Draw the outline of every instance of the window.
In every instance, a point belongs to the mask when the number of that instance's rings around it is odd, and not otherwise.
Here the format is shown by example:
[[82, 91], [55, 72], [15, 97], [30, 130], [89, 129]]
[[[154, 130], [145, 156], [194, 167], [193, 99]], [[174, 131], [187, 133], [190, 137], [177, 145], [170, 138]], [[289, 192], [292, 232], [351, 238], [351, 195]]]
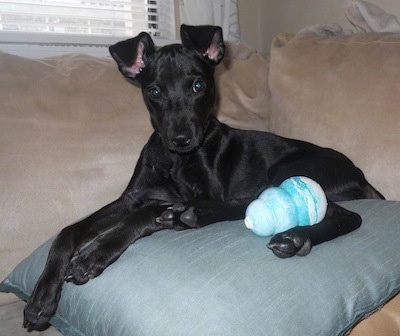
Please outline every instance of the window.
[[70, 45], [90, 45], [95, 46], [108, 45], [124, 38], [132, 37], [143, 31], [150, 33], [154, 38], [162, 40], [175, 40], [175, 28], [174, 0], [58, 0], [0, 0], [0, 43], [27, 44]]

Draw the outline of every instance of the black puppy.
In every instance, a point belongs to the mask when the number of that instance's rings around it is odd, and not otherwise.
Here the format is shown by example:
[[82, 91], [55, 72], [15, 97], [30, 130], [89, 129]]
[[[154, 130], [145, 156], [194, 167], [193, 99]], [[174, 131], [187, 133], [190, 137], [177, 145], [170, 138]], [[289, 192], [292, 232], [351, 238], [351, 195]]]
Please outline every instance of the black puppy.
[[368, 198], [383, 198], [365, 179], [363, 173], [345, 156], [331, 149], [322, 148], [308, 143], [284, 138], [268, 133], [233, 129], [219, 122], [214, 116], [215, 98], [214, 68], [223, 58], [225, 49], [221, 28], [212, 26], [181, 26], [182, 44], [169, 45], [157, 50], [150, 36], [144, 33], [110, 47], [110, 51], [124, 76], [141, 84], [144, 100], [149, 111], [154, 132], [143, 149], [130, 183], [120, 198], [81, 221], [62, 230], [52, 245], [45, 268], [25, 308], [24, 326], [33, 329], [41, 329], [55, 313], [64, 281], [83, 284], [100, 274], [123, 253], [126, 248], [138, 239], [163, 229], [173, 229], [177, 230], [200, 227], [222, 220], [234, 220], [243, 218], [246, 208], [265, 188], [278, 185], [287, 178], [296, 175], [307, 176], [315, 180], [322, 186], [328, 197], [328, 209], [325, 219], [319, 224], [308, 227], [297, 227], [273, 237], [268, 245], [277, 256], [284, 257], [308, 254], [313, 246], [357, 229], [361, 224], [361, 217], [336, 205], [334, 201]]

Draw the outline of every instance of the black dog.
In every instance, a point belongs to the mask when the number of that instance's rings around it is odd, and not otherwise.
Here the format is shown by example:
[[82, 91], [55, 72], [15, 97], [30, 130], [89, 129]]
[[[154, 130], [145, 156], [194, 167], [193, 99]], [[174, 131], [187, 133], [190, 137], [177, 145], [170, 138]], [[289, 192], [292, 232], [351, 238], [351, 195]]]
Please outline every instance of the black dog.
[[243, 218], [246, 208], [265, 188], [278, 185], [287, 178], [296, 175], [307, 176], [315, 180], [322, 186], [328, 197], [328, 209], [325, 219], [319, 224], [308, 227], [297, 227], [273, 236], [268, 246], [280, 258], [309, 254], [312, 246], [356, 230], [361, 224], [361, 217], [336, 205], [335, 201], [365, 198], [383, 198], [365, 179], [363, 173], [345, 156], [331, 149], [321, 148], [308, 143], [284, 138], [268, 133], [233, 129], [219, 122], [214, 116], [215, 97], [214, 68], [223, 58], [225, 49], [221, 28], [212, 26], [181, 26], [182, 44], [169, 45], [157, 50], [150, 36], [144, 33], [110, 47], [110, 51], [124, 76], [141, 84], [144, 100], [149, 111], [152, 125], [155, 131], [143, 149], [130, 183], [119, 199], [101, 209], [85, 219], [62, 230], [52, 245], [45, 268], [25, 308], [24, 328], [39, 329], [45, 326], [56, 310], [64, 280], [81, 285], [100, 274], [123, 253], [126, 248], [138, 239], [164, 229], [178, 230], [202, 227], [221, 220], [234, 220]]

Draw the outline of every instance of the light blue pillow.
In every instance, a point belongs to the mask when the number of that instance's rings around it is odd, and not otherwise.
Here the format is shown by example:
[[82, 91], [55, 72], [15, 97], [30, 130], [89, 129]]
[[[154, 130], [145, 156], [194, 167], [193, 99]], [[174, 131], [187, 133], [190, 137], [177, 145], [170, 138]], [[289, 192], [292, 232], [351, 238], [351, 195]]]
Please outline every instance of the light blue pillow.
[[[65, 283], [58, 311], [51, 323], [65, 335], [122, 336], [183, 336], [206, 336], [342, 335], [348, 331], [353, 324], [382, 305], [400, 290], [400, 202], [368, 200], [341, 203], [347, 207], [361, 214], [364, 221], [360, 229], [348, 235], [315, 247], [310, 255], [283, 260], [276, 257], [265, 247], [268, 239], [259, 237], [246, 229], [242, 221], [218, 223], [199, 230], [176, 231], [162, 231], [135, 243], [112, 265], [99, 277], [82, 286]], [[16, 293], [21, 299], [26, 300], [43, 268], [51, 242], [48, 241], [19, 264], [0, 286], [0, 291]]]

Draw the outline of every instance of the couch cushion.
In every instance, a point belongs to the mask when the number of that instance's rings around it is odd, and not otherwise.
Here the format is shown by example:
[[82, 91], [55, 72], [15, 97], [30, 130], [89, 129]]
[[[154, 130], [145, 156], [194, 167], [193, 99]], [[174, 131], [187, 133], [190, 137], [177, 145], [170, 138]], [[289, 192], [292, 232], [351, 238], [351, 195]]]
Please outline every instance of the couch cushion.
[[[196, 336], [211, 335], [229, 336], [257, 335], [343, 335], [354, 323], [379, 307], [400, 290], [400, 245], [395, 237], [400, 236], [400, 202], [362, 200], [342, 203], [346, 207], [360, 213], [364, 222], [360, 229], [340, 238], [315, 247], [310, 255], [283, 260], [275, 257], [265, 246], [268, 239], [257, 236], [245, 228], [243, 221], [218, 223], [199, 230], [176, 231], [162, 231], [141, 240], [130, 246], [126, 252], [100, 276], [81, 286], [65, 283], [57, 315], [51, 321], [65, 335], [119, 336], [132, 335]], [[0, 291], [11, 291], [25, 299], [29, 296], [44, 265], [51, 242], [50, 240], [19, 264], [11, 274], [0, 286]]]
[[306, 140], [323, 146], [335, 148], [349, 156], [365, 173], [367, 178], [386, 198], [400, 200], [400, 190], [398, 186], [400, 179], [400, 171], [397, 166], [400, 161], [400, 115], [399, 111], [400, 101], [400, 79], [399, 75], [400, 63], [400, 34], [378, 33], [361, 33], [343, 37], [322, 37], [309, 34], [292, 35], [281, 34], [276, 37], [272, 44], [269, 82], [271, 93], [271, 131], [284, 136]]
[[269, 104], [270, 94], [268, 85], [269, 61], [253, 49], [243, 44], [237, 44], [227, 43], [226, 55], [223, 61], [216, 69], [216, 80], [218, 88], [218, 119], [228, 124], [233, 127], [244, 129], [249, 129], [265, 131], [269, 131]]

